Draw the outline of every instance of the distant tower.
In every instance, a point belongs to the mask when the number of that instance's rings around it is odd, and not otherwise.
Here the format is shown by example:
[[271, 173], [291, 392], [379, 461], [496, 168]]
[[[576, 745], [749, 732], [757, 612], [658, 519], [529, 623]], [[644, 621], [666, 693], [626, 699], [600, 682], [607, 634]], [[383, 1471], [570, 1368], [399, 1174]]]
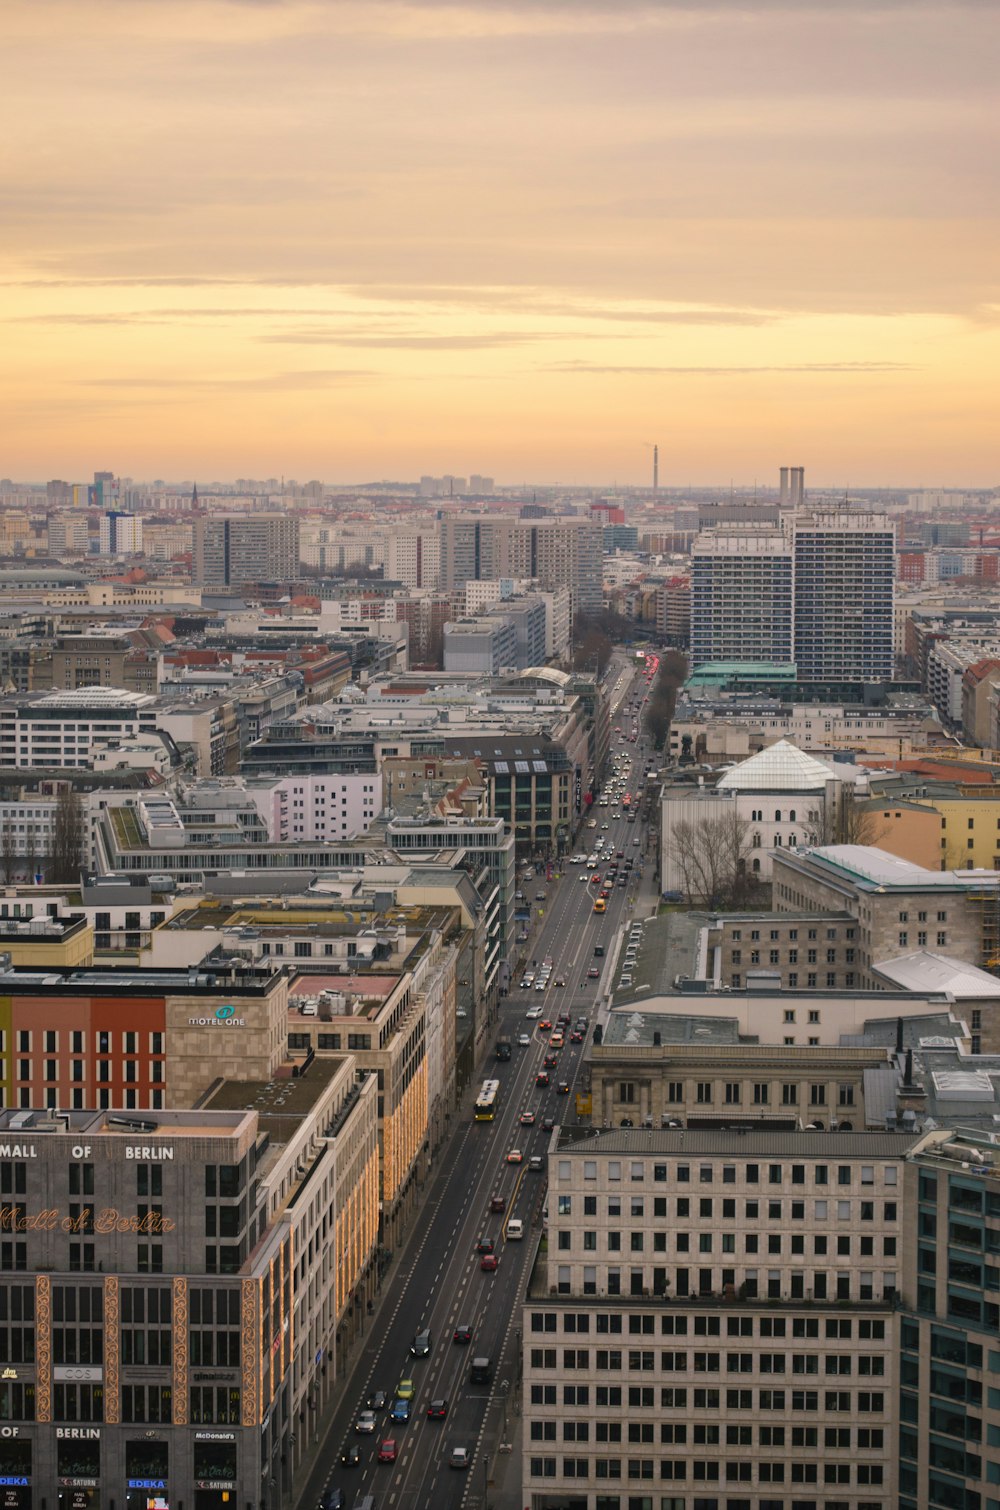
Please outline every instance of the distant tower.
[[191, 511], [196, 511], [199, 507], [199, 501], [196, 481], [193, 486], [190, 504]]
[[804, 467], [792, 467], [789, 475], [790, 487], [790, 503], [792, 508], [801, 508], [804, 504], [805, 499], [804, 486]]
[[656, 494], [658, 490], [658, 445], [654, 444], [653, 465], [653, 493]]
[[779, 503], [782, 507], [787, 506], [789, 499], [789, 467], [780, 467], [780, 480]]

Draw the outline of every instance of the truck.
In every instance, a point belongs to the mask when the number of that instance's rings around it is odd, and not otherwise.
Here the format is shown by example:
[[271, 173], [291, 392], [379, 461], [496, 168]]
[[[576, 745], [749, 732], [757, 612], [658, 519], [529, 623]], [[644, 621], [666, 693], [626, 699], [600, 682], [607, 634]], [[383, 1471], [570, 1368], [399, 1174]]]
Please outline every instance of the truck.
[[512, 1046], [510, 1036], [501, 1036], [496, 1039], [494, 1054], [496, 1060], [505, 1062], [511, 1060], [512, 1054]]

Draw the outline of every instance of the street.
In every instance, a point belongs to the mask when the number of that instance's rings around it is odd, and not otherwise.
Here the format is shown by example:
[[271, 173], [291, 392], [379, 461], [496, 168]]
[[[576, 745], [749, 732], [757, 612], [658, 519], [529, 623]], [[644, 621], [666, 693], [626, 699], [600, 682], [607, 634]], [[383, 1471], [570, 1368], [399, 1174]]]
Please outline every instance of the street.
[[[552, 960], [545, 990], [519, 989], [521, 976], [515, 974], [496, 1029], [513, 1040], [513, 1057], [508, 1064], [488, 1058], [474, 1077], [407, 1244], [386, 1276], [384, 1292], [332, 1418], [317, 1461], [297, 1503], [311, 1510], [331, 1487], [342, 1487], [347, 1510], [368, 1491], [396, 1510], [483, 1505], [499, 1464], [505, 1464], [503, 1497], [490, 1489], [487, 1501], [499, 1510], [519, 1504], [520, 1464], [499, 1454], [512, 1440], [519, 1403], [520, 1305], [545, 1221], [546, 1173], [528, 1170], [530, 1155], [546, 1155], [551, 1138], [542, 1121], [576, 1121], [575, 1084], [597, 1015], [596, 1008], [609, 988], [621, 924], [630, 917], [639, 878], [642, 826], [595, 804], [579, 835], [578, 854], [600, 837], [609, 861], [618, 851], [636, 862], [627, 886], [610, 885], [604, 915], [593, 911], [599, 888], [583, 882], [597, 867], [565, 863], [560, 878], [523, 880], [525, 865], [519, 867], [520, 884], [546, 891], [545, 901], [532, 904], [533, 924], [525, 950], [527, 968]], [[389, 1407], [402, 1380], [413, 1380], [412, 1414], [407, 1425], [390, 1422], [388, 1410], [377, 1412], [374, 1433], [358, 1435], [354, 1426], [372, 1391], [385, 1390]], [[555, 1024], [560, 1012], [588, 1019], [583, 1043], [572, 1044], [568, 1028], [547, 1088], [535, 1085], [550, 1043], [545, 1021]], [[474, 1122], [471, 1109], [480, 1085], [488, 1077], [500, 1081], [499, 1109], [493, 1122]], [[642, 767], [636, 746], [614, 742], [614, 754], [631, 756], [630, 790], [642, 788]], [[470, 1363], [483, 1354], [493, 1362], [491, 1384], [469, 1384]], [[494, 1272], [482, 1272], [477, 1244], [483, 1236], [492, 1240], [499, 1265]], [[429, 1356], [412, 1357], [409, 1344], [423, 1327], [432, 1331]], [[448, 1459], [457, 1445], [470, 1450], [471, 1467], [453, 1470]], [[356, 1444], [361, 1454], [357, 1467], [342, 1466], [341, 1449]], [[507, 1239], [507, 1222], [512, 1216], [524, 1222], [524, 1240]], [[378, 1462], [379, 1449], [387, 1438], [396, 1442], [395, 1462]], [[429, 1402], [447, 1400], [447, 1418], [427, 1419]], [[470, 1343], [452, 1341], [456, 1326], [472, 1326]], [[506, 1197], [503, 1214], [489, 1212], [495, 1194]], [[534, 1125], [520, 1125], [525, 1110], [535, 1113]], [[520, 1149], [522, 1162], [507, 1163], [507, 1154]], [[588, 979], [590, 968], [600, 969], [601, 979]], [[540, 1007], [541, 1021], [524, 1014]]]

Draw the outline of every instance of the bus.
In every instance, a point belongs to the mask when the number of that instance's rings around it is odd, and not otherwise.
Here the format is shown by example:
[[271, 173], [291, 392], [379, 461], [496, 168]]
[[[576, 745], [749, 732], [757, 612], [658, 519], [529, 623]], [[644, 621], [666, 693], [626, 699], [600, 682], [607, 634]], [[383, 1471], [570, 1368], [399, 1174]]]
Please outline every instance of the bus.
[[484, 1081], [474, 1106], [474, 1120], [479, 1121], [492, 1121], [496, 1113], [500, 1089], [500, 1081], [493, 1079]]

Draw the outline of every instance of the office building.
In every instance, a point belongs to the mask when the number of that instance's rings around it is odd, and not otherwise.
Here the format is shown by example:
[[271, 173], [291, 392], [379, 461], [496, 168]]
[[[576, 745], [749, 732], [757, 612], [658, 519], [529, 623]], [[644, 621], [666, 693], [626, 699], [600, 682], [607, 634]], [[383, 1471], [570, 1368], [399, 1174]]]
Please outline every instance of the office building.
[[58, 559], [73, 555], [85, 555], [89, 548], [88, 520], [84, 514], [55, 514], [49, 517], [47, 528], [47, 543], [49, 556]]
[[505, 615], [481, 616], [445, 623], [443, 641], [444, 671], [476, 675], [495, 676], [502, 672], [515, 669], [517, 662], [517, 642], [513, 620]]
[[766, 1131], [744, 1126], [734, 1130], [561, 1129], [549, 1148], [548, 1234], [523, 1307], [524, 1438], [522, 1503], [534, 1510], [567, 1505], [586, 1510], [635, 1504], [713, 1509], [843, 1505], [848, 1510], [882, 1510], [895, 1503], [898, 1419], [895, 1333], [904, 1249], [904, 1159], [916, 1137], [897, 1133]]
[[603, 526], [588, 518], [553, 517], [529, 520], [505, 516], [455, 515], [441, 519], [441, 589], [450, 592], [470, 581], [505, 577], [537, 579], [543, 588], [569, 586], [573, 613], [598, 613], [602, 608]]
[[889, 516], [844, 508], [789, 512], [775, 530], [723, 523], [698, 535], [692, 548], [691, 649], [694, 668], [708, 661], [794, 662], [803, 681], [886, 681], [893, 675], [894, 532]]
[[437, 589], [440, 573], [440, 535], [437, 529], [408, 529], [400, 527], [386, 532], [384, 543], [384, 576], [389, 580], [401, 583], [408, 588]]
[[723, 527], [700, 533], [693, 545], [690, 596], [691, 667], [714, 661], [788, 662], [793, 659], [793, 553], [787, 538], [780, 530]]
[[288, 581], [299, 575], [299, 522], [294, 516], [279, 514], [253, 514], [197, 518], [194, 527], [193, 574], [196, 582], [208, 586], [228, 586], [247, 582]]
[[115, 510], [111, 510], [102, 515], [100, 522], [99, 549], [101, 555], [119, 556], [143, 553], [143, 524], [140, 516]]
[[796, 516], [791, 532], [794, 545], [794, 650], [791, 658], [797, 663], [799, 676], [806, 680], [859, 679], [870, 682], [891, 679], [893, 672], [893, 607], [895, 535], [889, 516], [843, 508], [813, 511]]

